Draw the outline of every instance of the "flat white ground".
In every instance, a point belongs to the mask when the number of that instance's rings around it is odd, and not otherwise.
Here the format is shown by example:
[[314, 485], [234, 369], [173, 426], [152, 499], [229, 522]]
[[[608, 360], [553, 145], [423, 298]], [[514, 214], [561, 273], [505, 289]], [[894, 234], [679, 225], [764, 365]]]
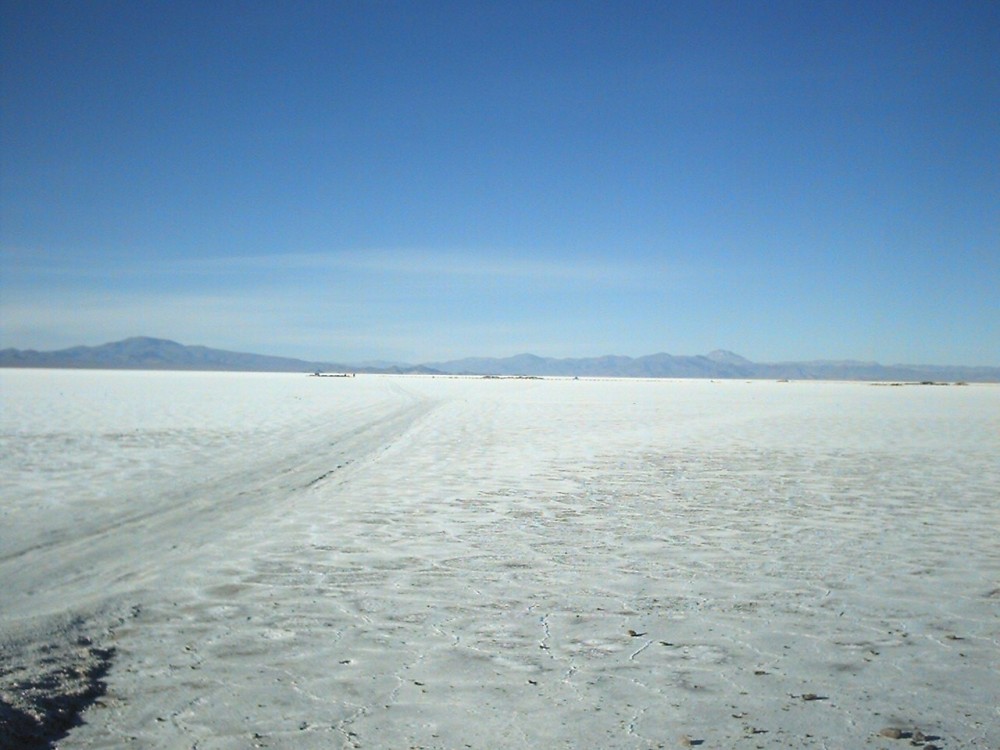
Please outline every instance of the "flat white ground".
[[514, 380], [372, 376], [321, 378], [292, 375], [0, 370], [0, 737], [49, 736], [85, 708], [60, 748], [508, 748], [512, 747], [903, 748], [911, 742], [879, 735], [883, 728], [920, 731], [943, 750], [1000, 746], [1000, 386], [876, 386], [860, 383]]

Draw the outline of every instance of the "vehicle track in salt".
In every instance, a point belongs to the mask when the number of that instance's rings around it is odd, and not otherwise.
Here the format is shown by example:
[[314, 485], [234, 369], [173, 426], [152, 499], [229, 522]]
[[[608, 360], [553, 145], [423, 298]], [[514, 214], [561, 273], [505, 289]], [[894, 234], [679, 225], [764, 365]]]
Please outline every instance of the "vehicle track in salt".
[[74, 534], [70, 528], [0, 558], [0, 579], [4, 580], [4, 621], [0, 626], [0, 740], [34, 748], [50, 748], [80, 722], [80, 715], [92, 705], [116, 702], [105, 696], [107, 675], [115, 667], [117, 634], [142, 621], [144, 610], [157, 605], [157, 591], [176, 573], [198, 567], [202, 551], [224, 544], [224, 538], [267, 516], [278, 515], [297, 493], [342, 478], [372, 461], [425, 414], [436, 408], [433, 400], [389, 384], [390, 400], [337, 414], [338, 424], [319, 418], [263, 442], [247, 441], [241, 447], [252, 451], [253, 456], [214, 462], [194, 481], [178, 478], [177, 487], [159, 496], [121, 505], [116, 513], [103, 513], [99, 520]]
[[[126, 507], [103, 523], [77, 534], [65, 533], [0, 558], [0, 576], [12, 583], [5, 591], [8, 609], [18, 594], [33, 596], [32, 614], [38, 614], [39, 595], [77, 584], [80, 576], [94, 576], [93, 566], [112, 560], [123, 543], [144, 549], [143, 573], [160, 569], [178, 553], [184, 554], [242, 524], [256, 515], [272, 511], [275, 502], [364, 463], [385, 449], [389, 443], [435, 406], [432, 401], [398, 391], [405, 404], [362, 419], [360, 424], [343, 431], [322, 422], [310, 425], [292, 437], [287, 446], [250, 445], [255, 454], [270, 457], [253, 464], [245, 458], [221, 465], [222, 475], [192, 485], [179, 478], [178, 488], [157, 498], [144, 498], [136, 510]], [[125, 576], [138, 576], [140, 571], [129, 565], [118, 572]], [[60, 598], [60, 610], [64, 609], [65, 600]]]

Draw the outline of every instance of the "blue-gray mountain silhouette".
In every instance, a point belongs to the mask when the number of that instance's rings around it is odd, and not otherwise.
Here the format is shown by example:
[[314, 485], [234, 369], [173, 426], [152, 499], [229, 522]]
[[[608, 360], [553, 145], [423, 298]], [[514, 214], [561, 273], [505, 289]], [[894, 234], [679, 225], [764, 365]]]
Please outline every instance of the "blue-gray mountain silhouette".
[[937, 365], [888, 365], [856, 360], [765, 363], [756, 363], [730, 351], [716, 350], [704, 355], [676, 355], [660, 353], [635, 358], [615, 355], [586, 358], [549, 358], [527, 353], [505, 358], [475, 357], [417, 365], [361, 366], [340, 363], [311, 361], [185, 345], [171, 340], [143, 337], [135, 337], [98, 346], [80, 346], [49, 352], [12, 349], [0, 350], [0, 367], [196, 370], [293, 372], [359, 372], [526, 376], [681, 378], [809, 379], [839, 380], [1000, 382], [1000, 367]]

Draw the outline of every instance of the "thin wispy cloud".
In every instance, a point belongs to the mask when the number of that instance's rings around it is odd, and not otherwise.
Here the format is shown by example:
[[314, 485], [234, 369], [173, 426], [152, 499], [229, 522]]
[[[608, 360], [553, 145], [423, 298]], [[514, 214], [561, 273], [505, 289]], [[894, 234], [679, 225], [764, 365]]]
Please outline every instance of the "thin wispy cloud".
[[184, 259], [167, 263], [166, 269], [195, 272], [218, 271], [269, 271], [277, 269], [311, 271], [358, 271], [375, 274], [476, 278], [526, 280], [541, 282], [642, 284], [654, 269], [650, 264], [637, 263], [631, 259], [611, 260], [607, 257], [589, 259], [565, 253], [562, 258], [547, 258], [542, 254], [529, 255], [479, 249], [466, 251], [446, 251], [415, 248], [400, 248], [297, 253], [281, 253], [245, 256], [224, 256]]
[[176, 339], [186, 343], [334, 361], [354, 361], [385, 356], [413, 361], [453, 357], [479, 351], [483, 341], [496, 342], [489, 350], [515, 353], [546, 341], [523, 316], [508, 316], [488, 299], [460, 319], [439, 315], [440, 307], [464, 306], [464, 295], [477, 293], [463, 288], [456, 293], [435, 284], [431, 288], [377, 295], [369, 287], [335, 286], [326, 283], [286, 284], [263, 280], [246, 288], [222, 290], [215, 285], [201, 293], [184, 287], [172, 290], [66, 288], [57, 285], [42, 289], [8, 289], [4, 295], [0, 320], [0, 341], [19, 348], [57, 349], [79, 344], [96, 344], [140, 334]]
[[25, 276], [47, 276], [53, 278], [114, 277], [123, 279], [155, 276], [166, 279], [194, 275], [233, 278], [275, 273], [361, 273], [373, 275], [449, 278], [454, 277], [468, 281], [501, 279], [539, 284], [595, 284], [639, 287], [666, 283], [670, 280], [690, 277], [695, 270], [687, 265], [639, 261], [624, 254], [619, 258], [613, 248], [598, 257], [583, 256], [567, 251], [559, 253], [518, 253], [477, 249], [462, 251], [398, 248], [331, 251], [327, 252], [278, 252], [268, 254], [167, 258], [129, 252], [107, 253], [105, 261], [99, 265], [87, 262], [79, 255], [66, 257], [43, 250], [8, 250], [0, 261], [10, 286]]

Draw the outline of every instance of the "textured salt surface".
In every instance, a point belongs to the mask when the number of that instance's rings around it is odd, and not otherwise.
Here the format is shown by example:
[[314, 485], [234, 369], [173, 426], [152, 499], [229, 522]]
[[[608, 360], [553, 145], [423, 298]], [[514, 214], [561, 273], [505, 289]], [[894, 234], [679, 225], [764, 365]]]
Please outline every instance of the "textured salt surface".
[[[70, 728], [60, 747], [676, 747], [820, 747], [906, 747], [917, 729], [942, 748], [1000, 747], [1000, 503], [1000, 387], [887, 388], [856, 384], [672, 381], [513, 381], [384, 377], [316, 379], [290, 375], [1, 371], [0, 459], [3, 471], [0, 550], [3, 723], [29, 714], [52, 722], [52, 737]], [[59, 705], [82, 714], [62, 727]], [[880, 732], [891, 727], [911, 736], [893, 740]]]

